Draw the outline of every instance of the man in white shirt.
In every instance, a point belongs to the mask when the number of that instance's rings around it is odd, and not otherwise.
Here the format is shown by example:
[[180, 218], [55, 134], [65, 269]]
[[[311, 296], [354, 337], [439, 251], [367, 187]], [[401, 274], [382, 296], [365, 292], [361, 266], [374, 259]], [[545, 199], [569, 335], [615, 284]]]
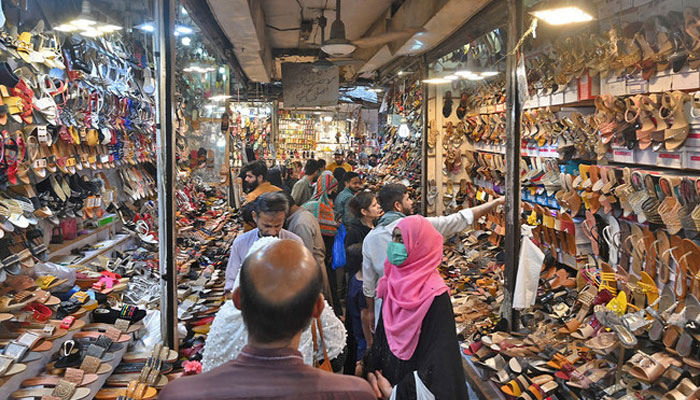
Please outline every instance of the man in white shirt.
[[[413, 202], [410, 198], [406, 187], [401, 184], [386, 184], [378, 191], [377, 199], [385, 213], [379, 221], [377, 225], [365, 238], [363, 245], [363, 292], [367, 300], [368, 307], [362, 310], [362, 321], [373, 333], [379, 314], [381, 302], [375, 302], [376, 290], [379, 279], [384, 275], [384, 263], [387, 258], [387, 248], [394, 230], [402, 218], [412, 213]], [[428, 219], [439, 233], [445, 238], [449, 238], [465, 229], [475, 221], [488, 213], [496, 207], [505, 203], [505, 196], [484, 204], [468, 209], [464, 209], [448, 216], [430, 217]], [[371, 338], [368, 338], [368, 348], [371, 344]]]
[[269, 236], [277, 237], [281, 239], [291, 239], [303, 243], [301, 238], [288, 230], [282, 229], [289, 211], [289, 205], [285, 194], [281, 192], [269, 192], [259, 196], [254, 205], [254, 210], [251, 215], [255, 221], [257, 228], [251, 230], [237, 237], [232, 244], [231, 251], [225, 275], [225, 291], [232, 290], [239, 270], [249, 250], [256, 241], [262, 237]]

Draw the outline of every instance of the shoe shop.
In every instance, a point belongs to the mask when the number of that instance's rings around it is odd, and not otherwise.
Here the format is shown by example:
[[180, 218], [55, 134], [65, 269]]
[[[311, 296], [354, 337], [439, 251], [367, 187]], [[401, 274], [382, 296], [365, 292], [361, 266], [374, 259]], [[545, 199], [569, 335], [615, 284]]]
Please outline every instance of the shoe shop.
[[0, 399], [83, 400], [283, 400], [700, 400], [700, 0], [0, 0]]

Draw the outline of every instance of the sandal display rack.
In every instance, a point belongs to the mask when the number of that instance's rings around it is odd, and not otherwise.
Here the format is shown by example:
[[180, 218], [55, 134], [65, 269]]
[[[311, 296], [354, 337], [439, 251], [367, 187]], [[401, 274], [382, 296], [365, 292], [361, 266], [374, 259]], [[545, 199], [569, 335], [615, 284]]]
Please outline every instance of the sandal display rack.
[[[497, 324], [463, 337], [462, 348], [487, 386], [499, 388], [499, 397], [538, 398], [554, 394], [559, 398], [645, 398], [649, 399], [686, 398], [697, 391], [697, 331], [700, 288], [697, 265], [698, 243], [698, 128], [700, 76], [700, 38], [698, 5], [660, 1], [619, 3], [599, 13], [600, 22], [587, 29], [546, 39], [538, 40], [538, 48], [523, 46], [530, 94], [521, 116], [521, 223], [530, 233], [523, 236], [542, 251], [543, 265], [522, 265], [540, 271], [534, 304], [521, 311], [519, 321], [525, 329], [510, 333]], [[503, 194], [505, 190], [505, 122], [502, 80], [488, 81], [460, 93], [460, 116], [443, 115], [449, 91], [462, 90], [459, 84], [429, 88], [428, 174], [430, 182], [428, 194], [437, 215], [453, 200], [443, 182], [450, 177], [450, 187], [465, 178], [467, 197], [480, 199], [480, 192]], [[458, 324], [497, 317], [497, 309], [473, 310], [482, 294], [472, 288], [452, 302], [466, 306], [454, 309]], [[448, 269], [474, 270], [474, 262], [453, 254], [473, 241], [457, 238], [453, 249], [447, 248]], [[447, 141], [462, 153], [450, 156]], [[469, 288], [470, 276], [460, 279]], [[486, 227], [500, 227], [487, 219]]]
[[380, 110], [386, 109], [386, 113], [380, 113], [379, 120], [378, 148], [381, 156], [376, 167], [368, 171], [367, 177], [372, 185], [391, 182], [408, 182], [409, 190], [413, 190], [414, 205], [419, 208], [424, 199], [421, 189], [424, 162], [422, 153], [423, 143], [423, 105], [425, 100], [421, 80], [421, 73], [410, 73], [397, 76], [391, 83], [391, 88], [384, 96]]

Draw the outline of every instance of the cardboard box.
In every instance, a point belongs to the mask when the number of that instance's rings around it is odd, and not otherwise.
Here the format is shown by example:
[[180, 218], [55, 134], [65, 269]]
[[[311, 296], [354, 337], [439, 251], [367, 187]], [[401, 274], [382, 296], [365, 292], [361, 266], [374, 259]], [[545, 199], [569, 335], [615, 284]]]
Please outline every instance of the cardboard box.
[[557, 92], [551, 95], [551, 105], [560, 105], [564, 104], [564, 94], [562, 90], [561, 92]]
[[579, 101], [579, 97], [578, 80], [576, 81], [572, 81], [576, 83], [574, 83], [569, 85], [564, 91], [564, 104], [565, 104], [573, 103]]

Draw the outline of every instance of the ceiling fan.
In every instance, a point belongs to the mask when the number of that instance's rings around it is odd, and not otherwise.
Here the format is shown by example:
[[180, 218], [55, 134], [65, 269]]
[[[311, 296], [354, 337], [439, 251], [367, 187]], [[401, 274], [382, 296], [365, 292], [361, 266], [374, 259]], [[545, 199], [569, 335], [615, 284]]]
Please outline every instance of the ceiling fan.
[[[345, 26], [341, 18], [341, 0], [336, 0], [336, 18], [331, 27], [330, 39], [326, 41], [322, 39], [321, 49], [328, 55], [336, 57], [342, 57], [347, 56], [354, 52], [357, 47], [364, 48], [379, 46], [399, 39], [408, 38], [421, 31], [421, 28], [408, 28], [397, 31], [389, 31], [388, 25], [385, 32], [377, 35], [364, 37], [353, 41], [348, 40], [345, 35]], [[325, 27], [325, 18], [322, 18], [322, 33]]]

